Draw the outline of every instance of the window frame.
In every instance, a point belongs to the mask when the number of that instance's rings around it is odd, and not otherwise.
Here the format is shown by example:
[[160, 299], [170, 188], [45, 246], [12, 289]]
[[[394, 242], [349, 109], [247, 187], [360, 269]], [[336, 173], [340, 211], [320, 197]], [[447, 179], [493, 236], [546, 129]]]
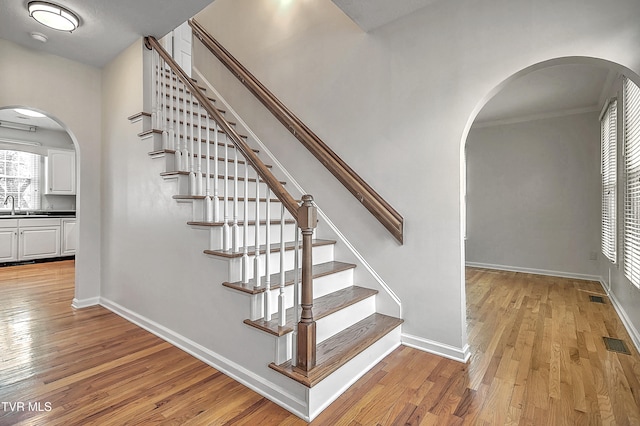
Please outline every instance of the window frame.
[[624, 76], [623, 83], [623, 125], [622, 134], [623, 138], [624, 166], [623, 176], [624, 180], [623, 240], [624, 274], [634, 286], [640, 287], [640, 88], [632, 81]]
[[617, 131], [618, 103], [616, 98], [612, 98], [607, 101], [600, 116], [601, 140], [601, 250], [604, 256], [613, 263], [617, 263], [617, 246], [618, 242], [617, 235], [617, 194], [618, 190], [617, 167], [618, 144]]

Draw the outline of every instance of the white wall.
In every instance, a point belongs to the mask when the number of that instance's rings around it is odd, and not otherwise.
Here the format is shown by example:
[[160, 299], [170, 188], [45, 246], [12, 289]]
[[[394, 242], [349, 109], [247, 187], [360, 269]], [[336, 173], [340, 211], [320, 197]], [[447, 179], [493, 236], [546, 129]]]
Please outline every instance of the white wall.
[[467, 139], [467, 227], [466, 260], [472, 263], [518, 270], [528, 270], [572, 276], [599, 277], [599, 264], [597, 260], [590, 260], [591, 255], [600, 253], [600, 150], [598, 112], [509, 124], [472, 128]]
[[29, 107], [44, 112], [64, 126], [76, 143], [79, 175], [79, 184], [77, 206], [79, 233], [78, 250], [76, 256], [76, 299], [83, 301], [98, 297], [100, 290], [100, 243], [101, 235], [100, 152], [101, 138], [100, 134], [101, 118], [101, 73], [99, 69], [84, 65], [55, 56], [27, 49], [0, 38], [0, 107]]
[[498, 86], [523, 69], [554, 58], [579, 56], [602, 58], [640, 72], [639, 26], [640, 3], [635, 0], [615, 0], [605, 3], [598, 0], [489, 1], [455, 0], [441, 1], [369, 33], [363, 32], [330, 1], [217, 0], [196, 17], [215, 37], [405, 217], [405, 244], [401, 246], [302, 148], [213, 60], [205, 60], [197, 42], [194, 51], [195, 63], [306, 189], [402, 300], [405, 320], [403, 331], [428, 347], [431, 342], [463, 348], [466, 343], [464, 282], [464, 257], [461, 153], [467, 131], [476, 114]]

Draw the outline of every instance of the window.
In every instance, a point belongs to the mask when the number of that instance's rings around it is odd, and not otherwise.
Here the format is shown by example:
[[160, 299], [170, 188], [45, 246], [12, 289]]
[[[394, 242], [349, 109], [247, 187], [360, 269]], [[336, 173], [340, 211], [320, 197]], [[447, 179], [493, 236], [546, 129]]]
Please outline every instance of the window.
[[[15, 199], [15, 206], [16, 210], [32, 210], [40, 208], [40, 183], [41, 155], [24, 152], [8, 150], [0, 150], [0, 190], [1, 204], [5, 201], [8, 196], [13, 196]], [[11, 205], [1, 207], [5, 209]]]
[[624, 239], [623, 243], [624, 261], [624, 271], [627, 278], [635, 285], [640, 287], [640, 88], [625, 77], [623, 91], [624, 119], [624, 171], [625, 183], [624, 206]]
[[601, 235], [602, 253], [613, 263], [617, 262], [616, 249], [617, 245], [616, 234], [616, 214], [617, 158], [617, 102], [615, 99], [611, 101], [603, 112], [601, 119], [601, 161], [602, 195]]

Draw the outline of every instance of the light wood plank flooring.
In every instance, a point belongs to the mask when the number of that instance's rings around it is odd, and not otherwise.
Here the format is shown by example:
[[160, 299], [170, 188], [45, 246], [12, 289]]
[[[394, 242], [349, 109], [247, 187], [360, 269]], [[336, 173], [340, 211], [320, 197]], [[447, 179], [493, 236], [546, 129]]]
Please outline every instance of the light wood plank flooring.
[[[467, 269], [468, 334], [473, 358], [466, 365], [401, 346], [349, 389], [314, 421], [314, 425], [439, 425], [452, 424], [495, 425], [510, 424], [551, 425], [640, 424], [640, 359], [607, 297], [604, 304], [590, 303], [589, 294], [604, 295], [598, 283], [477, 269]], [[73, 297], [73, 261], [0, 268], [0, 425], [123, 425], [127, 424], [194, 425], [302, 425], [306, 423], [193, 357], [100, 307], [74, 310], [69, 306]], [[602, 336], [623, 338], [633, 355], [625, 355], [606, 351]]]

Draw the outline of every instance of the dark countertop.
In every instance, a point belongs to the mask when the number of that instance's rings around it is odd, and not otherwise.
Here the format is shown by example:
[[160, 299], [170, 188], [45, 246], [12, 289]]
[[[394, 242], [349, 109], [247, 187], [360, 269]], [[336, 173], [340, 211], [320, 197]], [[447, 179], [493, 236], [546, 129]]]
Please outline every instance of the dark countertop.
[[18, 211], [15, 215], [11, 215], [11, 212], [5, 211], [0, 212], [0, 219], [18, 219], [41, 218], [75, 218], [76, 215], [76, 211], [56, 210], [50, 210], [46, 211]]

